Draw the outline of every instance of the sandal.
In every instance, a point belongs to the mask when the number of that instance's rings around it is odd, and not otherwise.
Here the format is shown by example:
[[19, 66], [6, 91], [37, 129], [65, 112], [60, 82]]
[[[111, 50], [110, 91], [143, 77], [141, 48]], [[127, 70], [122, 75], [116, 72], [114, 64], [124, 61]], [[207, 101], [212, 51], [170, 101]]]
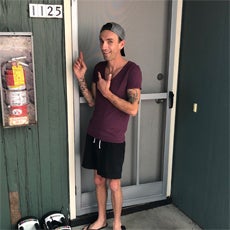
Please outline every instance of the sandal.
[[[109, 225], [106, 223], [107, 224], [97, 229], [94, 229], [90, 228], [91, 224], [88, 225], [82, 228], [84, 229], [81, 230], [100, 230], [105, 228]], [[122, 228], [122, 230], [123, 230], [123, 229]]]

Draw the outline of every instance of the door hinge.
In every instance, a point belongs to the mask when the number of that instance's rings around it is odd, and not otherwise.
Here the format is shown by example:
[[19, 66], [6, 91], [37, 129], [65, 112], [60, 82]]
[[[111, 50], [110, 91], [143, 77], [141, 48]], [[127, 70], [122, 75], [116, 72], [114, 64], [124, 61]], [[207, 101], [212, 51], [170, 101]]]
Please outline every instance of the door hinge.
[[169, 107], [170, 109], [173, 108], [174, 98], [174, 93], [171, 91], [169, 91]]

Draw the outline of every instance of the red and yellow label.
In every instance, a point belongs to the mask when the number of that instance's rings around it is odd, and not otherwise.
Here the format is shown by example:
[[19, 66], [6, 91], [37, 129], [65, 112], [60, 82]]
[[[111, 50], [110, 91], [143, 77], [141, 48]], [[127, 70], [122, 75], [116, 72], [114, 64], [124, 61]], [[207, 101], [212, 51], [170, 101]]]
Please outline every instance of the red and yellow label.
[[12, 66], [13, 76], [14, 82], [14, 86], [18, 86], [25, 85], [25, 80], [24, 71], [22, 65], [14, 65], [16, 66]]

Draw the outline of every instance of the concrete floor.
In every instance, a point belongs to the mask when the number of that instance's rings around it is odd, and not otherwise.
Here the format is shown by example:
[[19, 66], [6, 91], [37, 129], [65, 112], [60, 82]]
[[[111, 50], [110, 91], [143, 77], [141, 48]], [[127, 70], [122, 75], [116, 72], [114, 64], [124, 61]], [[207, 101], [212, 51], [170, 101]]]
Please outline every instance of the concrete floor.
[[[174, 205], [170, 204], [163, 206], [159, 207], [122, 216], [122, 224], [125, 225], [127, 230], [173, 230], [177, 229], [186, 230], [197, 230], [202, 229], [197, 225], [177, 208]], [[108, 219], [108, 227], [104, 230], [112, 230], [112, 223], [113, 219]], [[80, 230], [84, 227], [83, 226], [80, 226], [76, 227], [71, 228], [74, 230]]]

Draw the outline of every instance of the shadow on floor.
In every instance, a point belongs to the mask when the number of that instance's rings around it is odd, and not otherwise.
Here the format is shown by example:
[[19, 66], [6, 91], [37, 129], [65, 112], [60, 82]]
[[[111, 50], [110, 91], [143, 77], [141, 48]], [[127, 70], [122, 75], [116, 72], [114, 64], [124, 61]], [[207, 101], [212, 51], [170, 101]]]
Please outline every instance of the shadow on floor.
[[[167, 230], [174, 230], [178, 229], [185, 230], [200, 230], [201, 228], [197, 225], [183, 213], [177, 208], [174, 205], [170, 204], [163, 206], [159, 207], [130, 214], [122, 216], [122, 224], [125, 225], [127, 230]], [[104, 230], [112, 230], [112, 223], [113, 219], [108, 219], [108, 227]], [[72, 230], [79, 230], [83, 228], [83, 226], [79, 226], [77, 227], [73, 227]]]

